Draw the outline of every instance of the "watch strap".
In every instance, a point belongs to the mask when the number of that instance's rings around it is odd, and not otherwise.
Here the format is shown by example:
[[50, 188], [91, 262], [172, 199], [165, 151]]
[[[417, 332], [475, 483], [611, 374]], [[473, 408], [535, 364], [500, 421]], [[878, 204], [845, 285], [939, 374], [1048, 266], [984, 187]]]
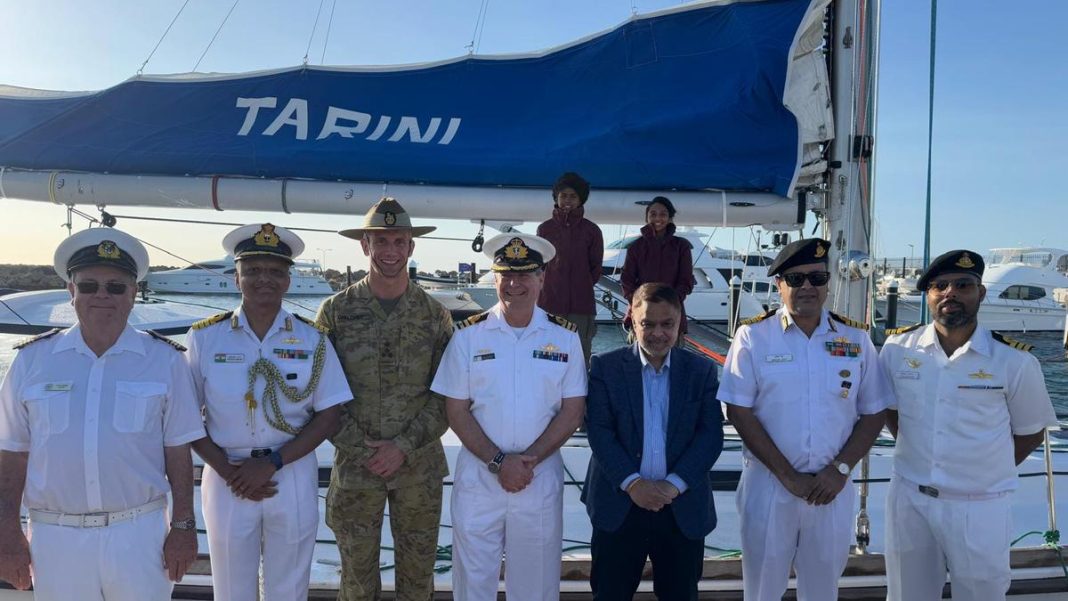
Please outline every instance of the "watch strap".
[[170, 526], [172, 529], [183, 530], [196, 530], [196, 522], [195, 517], [189, 517], [184, 519], [174, 520], [170, 521]]
[[273, 466], [275, 467], [276, 471], [281, 470], [284, 465], [284, 462], [281, 455], [278, 451], [272, 451], [270, 455], [269, 454], [269, 459]]

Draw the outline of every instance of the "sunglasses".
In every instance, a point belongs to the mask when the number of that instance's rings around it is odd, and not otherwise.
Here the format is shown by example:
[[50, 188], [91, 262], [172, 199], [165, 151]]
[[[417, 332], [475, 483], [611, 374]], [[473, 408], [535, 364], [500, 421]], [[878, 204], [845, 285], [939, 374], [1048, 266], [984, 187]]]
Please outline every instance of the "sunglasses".
[[779, 276], [790, 288], [797, 288], [803, 286], [806, 279], [814, 286], [822, 286], [828, 284], [831, 274], [827, 271], [812, 271], [814, 272], [800, 273], [796, 272], [783, 274]]
[[928, 290], [936, 290], [940, 292], [944, 292], [951, 286], [956, 290], [962, 292], [972, 291], [978, 284], [974, 279], [968, 278], [960, 278], [951, 280], [939, 280], [928, 282]]
[[[100, 283], [93, 281], [88, 282], [78, 282], [75, 285], [80, 294], [91, 295], [96, 294], [100, 288]], [[105, 291], [110, 295], [123, 295], [127, 290], [129, 284], [118, 282], [108, 282], [104, 284]]]

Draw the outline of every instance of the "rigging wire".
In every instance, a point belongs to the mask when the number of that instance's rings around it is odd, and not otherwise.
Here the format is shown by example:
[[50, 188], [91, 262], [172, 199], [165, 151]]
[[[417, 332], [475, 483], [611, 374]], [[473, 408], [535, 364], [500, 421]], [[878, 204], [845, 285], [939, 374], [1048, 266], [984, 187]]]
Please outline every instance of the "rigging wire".
[[311, 47], [317, 27], [323, 6], [325, 0], [320, 0], [320, 2], [309, 38], [305, 54], [302, 61], [303, 66], [307, 66]]
[[481, 33], [485, 20], [485, 16], [488, 11], [489, 0], [482, 0], [476, 20], [475, 25], [470, 42], [464, 47], [468, 49], [468, 54], [472, 55], [476, 53], [481, 40]]
[[224, 26], [237, 6], [240, 0], [235, 0], [229, 11], [225, 16], [205, 49], [196, 62], [192, 70], [194, 72], [195, 72], [210, 49]]
[[188, 4], [190, 0], [185, 0], [182, 6], [171, 22], [163, 33], [153, 49], [137, 71], [136, 73], [139, 77], [142, 74], [145, 67], [154, 55], [154, 54]]
[[[929, 92], [928, 107], [929, 111], [928, 122], [926, 188], [923, 263], [925, 268], [930, 262], [931, 205], [932, 171], [933, 131], [935, 89], [936, 47], [937, 15], [937, 0], [931, 0], [930, 35], [929, 68]], [[928, 318], [927, 303], [920, 301], [920, 323], [927, 323]]]
[[333, 0], [329, 18], [326, 30], [326, 33], [323, 45], [323, 49], [320, 62], [321, 65], [325, 64], [325, 58], [332, 26], [337, 0]]

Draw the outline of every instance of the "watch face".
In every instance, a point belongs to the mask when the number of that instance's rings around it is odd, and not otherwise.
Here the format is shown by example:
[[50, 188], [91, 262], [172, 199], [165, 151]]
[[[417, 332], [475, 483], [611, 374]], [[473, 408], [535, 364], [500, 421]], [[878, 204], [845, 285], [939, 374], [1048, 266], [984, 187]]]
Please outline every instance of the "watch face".
[[849, 475], [850, 471], [849, 466], [843, 462], [841, 462], [837, 464], [838, 471], [843, 475]]
[[487, 465], [489, 471], [494, 474], [498, 474], [500, 471], [501, 466], [497, 463], [492, 462]]

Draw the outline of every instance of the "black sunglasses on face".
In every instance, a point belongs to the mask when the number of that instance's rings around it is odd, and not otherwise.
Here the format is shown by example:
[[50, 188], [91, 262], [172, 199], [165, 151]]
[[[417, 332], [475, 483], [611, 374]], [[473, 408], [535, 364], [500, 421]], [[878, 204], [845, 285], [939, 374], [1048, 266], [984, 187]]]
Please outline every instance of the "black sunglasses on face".
[[830, 274], [828, 271], [812, 271], [814, 272], [801, 273], [797, 272], [782, 274], [779, 277], [786, 282], [789, 287], [794, 288], [801, 287], [806, 279], [814, 286], [821, 286], [825, 285], [829, 282]]
[[951, 285], [956, 290], [960, 292], [964, 292], [972, 290], [977, 284], [976, 280], [969, 278], [960, 278], [951, 280], [939, 280], [928, 282], [928, 290], [935, 290], [941, 292], [946, 291]]
[[[75, 284], [80, 294], [90, 295], [95, 294], [99, 291], [100, 286], [99, 282], [92, 281], [88, 282], [79, 282]], [[127, 291], [128, 284], [119, 282], [105, 282], [104, 287], [108, 295], [122, 295]]]

